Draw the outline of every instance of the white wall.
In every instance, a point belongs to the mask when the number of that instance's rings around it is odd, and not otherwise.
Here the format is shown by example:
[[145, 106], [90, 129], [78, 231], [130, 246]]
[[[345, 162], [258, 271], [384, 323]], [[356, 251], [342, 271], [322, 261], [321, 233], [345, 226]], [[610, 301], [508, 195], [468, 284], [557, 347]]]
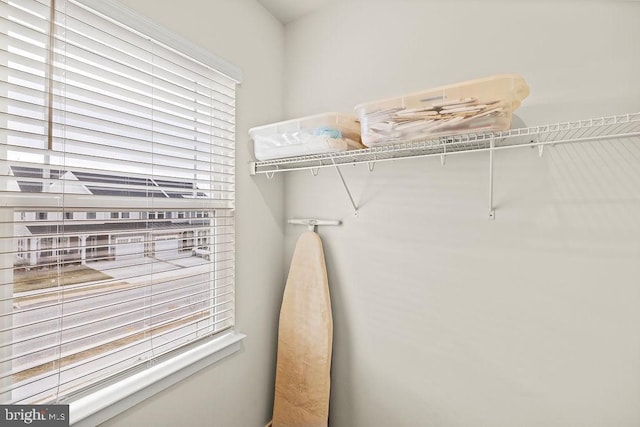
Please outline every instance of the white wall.
[[[488, 220], [488, 154], [482, 153], [450, 156], [443, 168], [437, 158], [377, 164], [371, 174], [365, 165], [342, 168], [361, 213], [356, 219], [335, 170], [323, 169], [316, 178], [308, 171], [288, 173], [285, 179], [285, 216], [342, 219], [344, 226], [321, 228], [330, 279], [335, 328], [330, 418], [332, 427], [409, 426], [640, 426], [640, 220], [640, 138], [547, 148], [541, 159], [535, 149], [523, 148], [496, 153], [495, 190], [496, 220]], [[640, 111], [640, 3], [608, 1], [516, 2], [484, 1], [411, 1], [343, 2], [286, 25], [285, 108], [287, 118], [327, 111], [350, 111], [355, 104], [496, 73], [515, 72], [525, 76], [532, 93], [516, 113], [519, 127]], [[288, 263], [300, 228], [286, 228], [286, 259]]]
[[154, 0], [121, 0], [124, 4], [241, 68], [245, 77], [237, 92], [236, 209], [236, 274], [237, 328], [247, 335], [241, 352], [210, 367], [107, 422], [111, 426], [195, 426], [208, 425], [230, 427], [263, 426], [270, 419], [272, 406], [276, 335], [279, 298], [278, 292], [284, 279], [283, 260], [283, 185], [281, 180], [266, 182], [248, 177], [248, 165], [251, 149], [247, 132], [250, 127], [281, 119], [282, 113], [284, 28], [254, 0], [233, 1], [229, 0], [182, 0], [178, 2], [162, 2]]

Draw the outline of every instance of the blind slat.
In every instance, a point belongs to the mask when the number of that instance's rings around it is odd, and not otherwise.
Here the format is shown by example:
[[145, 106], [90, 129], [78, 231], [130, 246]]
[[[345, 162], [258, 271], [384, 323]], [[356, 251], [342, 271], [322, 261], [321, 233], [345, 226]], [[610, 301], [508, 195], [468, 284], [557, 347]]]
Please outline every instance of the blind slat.
[[[161, 111], [173, 117], [179, 117], [203, 123], [211, 122], [221, 129], [231, 129], [235, 122], [233, 105], [222, 104], [214, 100], [207, 104], [194, 104], [185, 108], [174, 102], [157, 99], [153, 100], [151, 96], [140, 91], [127, 89], [120, 86], [113, 86], [97, 91], [98, 81], [89, 77], [66, 70], [64, 82], [59, 76], [54, 76], [54, 81], [64, 85], [64, 98], [90, 102], [99, 105], [110, 106], [115, 109], [133, 113], [138, 115], [153, 108], [157, 111]], [[44, 91], [44, 64], [36, 60], [22, 57], [17, 54], [8, 52], [0, 46], [0, 58], [13, 64], [13, 68], [9, 68], [0, 61], [0, 72], [7, 80], [11, 80], [10, 86], [12, 92], [27, 94], [25, 89], [32, 88]], [[61, 90], [54, 86], [55, 95], [61, 95]]]
[[[202, 310], [210, 310], [222, 305], [228, 304], [229, 300], [222, 300], [228, 296], [233, 295], [233, 291], [210, 298], [199, 298], [199, 296], [211, 294], [209, 290], [205, 290], [163, 302], [146, 305], [143, 311], [138, 308], [120, 311], [116, 314], [107, 315], [100, 318], [60, 328], [52, 328], [39, 334], [19, 338], [12, 341], [0, 344], [0, 348], [17, 345], [43, 338], [50, 338], [54, 333], [62, 337], [63, 334], [70, 335], [72, 331], [94, 325], [104, 323], [99, 332], [82, 332], [77, 336], [66, 336], [54, 344], [48, 344], [20, 353], [14, 353], [10, 360], [14, 360], [65, 346], [69, 346], [75, 342], [81, 341], [89, 338], [98, 339], [100, 335], [127, 328], [142, 322], [147, 322], [166, 317], [168, 315], [172, 318], [166, 322], [176, 321], [172, 313], [184, 310], [192, 306], [203, 305], [207, 306]], [[187, 301], [182, 304], [173, 304], [172, 308], [166, 309], [159, 313], [149, 315], [144, 313], [154, 309], [170, 305], [169, 303], [182, 301], [186, 298], [196, 297], [196, 301]], [[127, 300], [127, 303], [154, 298], [158, 294], [152, 294], [135, 299]], [[70, 323], [75, 314], [65, 315], [65, 319]], [[185, 317], [203, 311], [184, 313]], [[118, 339], [113, 340], [106, 339], [101, 345]], [[30, 325], [32, 326], [44, 323], [40, 322]], [[99, 310], [109, 306], [95, 308]], [[124, 320], [133, 315], [131, 320]], [[113, 322], [118, 319], [120, 323]], [[60, 321], [56, 317], [55, 322]]]
[[[121, 154], [126, 154], [127, 144], [133, 144], [144, 145], [134, 151], [153, 154], [151, 150], [143, 150], [151, 145], [160, 150], [170, 148], [172, 143], [179, 149], [185, 149], [192, 143], [192, 152], [231, 157], [229, 152], [234, 150], [227, 145], [230, 138], [203, 134], [199, 132], [194, 132], [190, 140], [181, 135], [164, 135], [160, 132], [138, 128], [125, 130], [121, 125], [108, 130], [102, 129], [97, 130], [78, 126], [75, 123], [60, 125], [60, 119], [54, 120], [53, 139], [60, 145], [68, 143], [83, 146], [108, 146], [112, 142], [111, 152], [117, 151]], [[15, 114], [0, 113], [0, 118], [4, 118], [7, 123], [6, 129], [1, 133], [8, 135], [7, 144], [14, 147], [27, 146], [32, 146], [45, 135], [47, 129], [42, 120]], [[140, 163], [150, 163], [152, 159], [149, 159]], [[207, 142], [210, 150], [204, 151]], [[212, 141], [225, 141], [221, 144]], [[97, 118], [90, 120], [97, 122]], [[30, 141], [30, 137], [37, 141]], [[104, 125], [109, 123], [105, 120]]]
[[[81, 100], [53, 95], [54, 107], [54, 120], [57, 124], [72, 121], [90, 129], [112, 123], [121, 126], [131, 127], [156, 134], [165, 134], [171, 136], [181, 136], [193, 142], [193, 136], [197, 135], [197, 139], [208, 142], [214, 134], [224, 137], [234, 134], [234, 125], [229, 123], [221, 127], [212, 121], [206, 122], [193, 118], [189, 119], [148, 108], [137, 111], [124, 109], [119, 105], [97, 105], [95, 95], [86, 97]], [[14, 114], [17, 120], [20, 116], [33, 117], [34, 113], [47, 114], [47, 107], [41, 88], [18, 87], [14, 93], [19, 91], [24, 99], [18, 100], [0, 95], [2, 101], [7, 103], [10, 108], [8, 112]], [[11, 85], [9, 90], [13, 90], [17, 86]], [[42, 116], [34, 116], [42, 120]]]
[[[109, 44], [103, 41], [98, 41], [89, 34], [79, 32], [72, 28], [58, 28], [64, 32], [63, 50], [65, 55], [74, 57], [83, 62], [103, 65], [107, 68], [122, 70], [126, 76], [135, 76], [144, 82], [149, 81], [159, 82], [163, 83], [157, 86], [160, 90], [178, 93], [192, 93], [198, 95], [199, 101], [215, 99], [223, 103], [233, 103], [234, 98], [233, 93], [225, 86], [213, 82], [198, 75], [189, 76], [193, 71], [183, 68], [175, 69], [175, 64], [157, 57], [150, 52], [141, 49], [137, 51], [117, 49], [116, 44]], [[104, 34], [101, 30], [99, 36]]]
[[[176, 69], [175, 74], [183, 75], [194, 81], [210, 81], [214, 84], [221, 85], [229, 96], [233, 97], [235, 90], [235, 81], [220, 74], [216, 69], [188, 57], [183, 53], [159, 44], [157, 40], [150, 38], [139, 32], [133, 32], [117, 23], [112, 21], [106, 25], [103, 18], [91, 12], [85, 14], [85, 7], [75, 2], [67, 2], [67, 16], [77, 17], [79, 22], [88, 24], [83, 29], [74, 25], [80, 32], [100, 41], [109, 46], [117, 46], [124, 51], [130, 51], [142, 46], [154, 53], [154, 61], [164, 61]], [[149, 41], [155, 45], [149, 48], [144, 45]], [[106, 4], [109, 2], [100, 0], [99, 5]], [[64, 9], [60, 7], [59, 12], [63, 13]]]
[[[87, 289], [81, 287], [76, 289], [64, 290], [60, 289], [54, 293], [49, 292], [38, 294], [36, 299], [32, 296], [24, 297], [18, 297], [18, 301], [28, 305], [21, 305], [20, 309], [22, 314], [29, 313], [33, 315], [37, 313], [42, 313], [53, 308], [58, 307], [58, 303], [38, 303], [37, 298], [45, 301], [51, 297], [59, 298], [59, 294], [64, 294], [65, 302], [82, 303], [90, 303], [95, 299], [108, 297], [112, 299], [120, 298], [124, 298], [123, 294], [133, 291], [148, 289], [150, 285], [145, 283], [126, 286], [119, 281], [113, 281], [117, 290], [105, 292], [101, 291], [95, 292], [88, 296], [68, 297], [67, 294], [79, 294]], [[19, 327], [5, 328], [0, 331], [3, 332], [20, 328], [25, 328], [49, 322], [59, 318], [55, 316], [43, 319], [40, 314], [38, 319], [30, 322], [21, 323]], [[174, 288], [171, 292], [182, 290], [208, 283], [200, 277], [203, 273], [189, 275], [185, 275], [185, 278], [193, 279], [193, 283], [180, 287]], [[212, 289], [218, 291], [233, 286], [232, 275], [214, 279], [215, 285]], [[92, 312], [93, 308], [86, 309], [69, 312], [69, 316]], [[122, 304], [120, 302], [106, 304], [96, 305], [95, 309], [102, 309]], [[15, 312], [4, 316], [15, 316]], [[154, 291], [152, 295], [156, 295], [160, 293]], [[161, 284], [168, 283], [164, 280]], [[104, 287], [110, 285], [101, 285]]]
[[[5, 164], [9, 164], [13, 167], [32, 167], [47, 158], [49, 162], [44, 168], [69, 169], [75, 172], [95, 173], [104, 175], [104, 168], [108, 167], [113, 170], [114, 176], [145, 178], [155, 178], [162, 181], [182, 181], [190, 180], [196, 188], [202, 188], [201, 184], [205, 184], [211, 180], [210, 173], [221, 173], [232, 176], [234, 170], [233, 159], [230, 155], [216, 154], [210, 153], [211, 159], [210, 169], [194, 168], [193, 165], [168, 167], [161, 163], [154, 165], [153, 171], [149, 168], [147, 163], [136, 160], [130, 160], [114, 158], [117, 153], [113, 151], [112, 156], [108, 157], [89, 154], [67, 153], [63, 151], [54, 151], [36, 147], [27, 147], [20, 144], [17, 149], [11, 144], [7, 144], [7, 152], [13, 155], [16, 160], [11, 162], [1, 161]], [[34, 133], [20, 132], [20, 136], [25, 136], [31, 135], [34, 139], [40, 135]], [[34, 144], [44, 145], [44, 141], [30, 141]], [[163, 158], [163, 155], [158, 155], [157, 158]], [[60, 139], [52, 139], [57, 143]], [[0, 136], [5, 133], [1, 130]], [[43, 168], [41, 162], [39, 168]], [[198, 166], [199, 162], [194, 163]]]
[[[123, 208], [149, 209], [149, 202], [143, 198], [131, 197], [84, 195], [76, 194], [46, 193], [46, 199], [36, 193], [24, 193], [13, 191], [0, 191], [0, 195], [5, 202], [18, 209], [47, 210], [59, 208], [64, 198], [64, 206], [71, 209], [96, 211], [108, 206], [112, 209], [118, 210]], [[206, 208], [209, 209], [232, 209], [234, 205], [232, 195], [226, 196], [220, 195], [218, 199], [174, 199], [168, 198], [154, 199], [154, 210], [185, 210]]]
[[47, 19], [49, 12], [48, 7], [26, 0], [23, 8], [19, 8], [11, 5], [7, 2], [0, 3], [0, 20], [2, 21], [1, 32], [6, 33], [12, 32], [22, 35], [46, 34], [48, 26]]
[[[60, 373], [65, 375], [65, 380], [57, 382], [51, 389], [56, 389], [58, 382], [61, 386], [70, 382], [80, 380], [83, 378], [67, 374], [68, 372], [80, 366], [92, 364], [94, 366], [90, 369], [86, 369], [86, 376], [93, 374], [105, 372], [104, 360], [114, 359], [118, 362], [109, 362], [111, 366], [123, 363], [124, 361], [131, 360], [135, 361], [120, 371], [111, 371], [110, 375], [115, 375], [123, 371], [147, 362], [151, 357], [159, 357], [166, 353], [175, 349], [175, 347], [169, 348], [165, 351], [158, 351], [154, 352], [151, 345], [152, 339], [147, 341], [137, 341], [120, 346], [117, 350], [103, 353], [98, 356], [85, 359], [85, 362], [81, 362], [58, 370], [48, 371], [52, 373], [39, 376], [38, 380], [43, 381], [41, 380], [53, 377], [60, 377]], [[156, 335], [153, 340], [162, 340], [169, 344], [176, 341], [195, 334], [202, 334], [200, 338], [203, 338], [225, 330], [232, 326], [233, 316], [228, 316], [203, 325], [197, 326], [184, 334], [175, 336], [167, 340], [166, 336], [175, 335], [175, 330], [170, 330], [161, 332]], [[27, 394], [20, 399], [16, 399], [9, 403], [13, 404], [26, 401], [36, 395], [46, 393], [49, 389], [45, 388], [36, 393]], [[113, 358], [120, 353], [125, 353], [128, 349], [145, 344], [149, 345], [144, 351], [136, 352], [130, 352], [124, 357]], [[2, 393], [20, 388], [34, 383], [36, 381], [26, 381], [16, 387], [8, 388], [0, 388], [0, 393]], [[182, 330], [196, 323], [201, 323], [201, 321], [196, 321], [182, 326]], [[226, 314], [232, 310], [226, 310]], [[140, 358], [144, 355], [148, 357]], [[107, 377], [103, 373], [102, 377]], [[97, 361], [102, 363], [94, 363]]]
[[[48, 288], [53, 290], [46, 291], [26, 292], [26, 296], [20, 295], [7, 300], [12, 301], [16, 298], [18, 303], [25, 302], [30, 305], [20, 307], [22, 313], [33, 312], [58, 306], [57, 299], [63, 294], [66, 302], [73, 302], [84, 301], [88, 303], [95, 299], [106, 297], [120, 296], [125, 293], [132, 290], [136, 290], [149, 286], [145, 283], [133, 285], [129, 284], [125, 286], [121, 280], [117, 279], [103, 280], [100, 284], [82, 285], [68, 289], [62, 287]], [[215, 272], [220, 277], [215, 277], [213, 280], [214, 285], [212, 289], [216, 290], [232, 286], [234, 277], [231, 267], [221, 268]], [[202, 274], [201, 272], [196, 274], [183, 274], [184, 278], [192, 279]], [[2, 316], [6, 318], [14, 315], [14, 313], [7, 313]], [[108, 291], [95, 288], [103, 288], [105, 287], [111, 287], [112, 289]], [[13, 329], [14, 326], [2, 329], [3, 332]], [[44, 300], [36, 306], [32, 306], [37, 303], [38, 298]], [[133, 276], [130, 279], [135, 282], [136, 276]], [[49, 303], [45, 301], [55, 301]]]

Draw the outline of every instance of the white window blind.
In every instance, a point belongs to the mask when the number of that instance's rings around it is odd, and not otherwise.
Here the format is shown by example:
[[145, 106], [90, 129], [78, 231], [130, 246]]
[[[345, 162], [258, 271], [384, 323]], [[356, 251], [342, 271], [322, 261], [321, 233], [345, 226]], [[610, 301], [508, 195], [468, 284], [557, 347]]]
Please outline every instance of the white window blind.
[[235, 79], [143, 33], [73, 0], [0, 0], [0, 196], [0, 402], [16, 404], [61, 401], [96, 384], [148, 364], [188, 344], [230, 328], [234, 323], [234, 209]]

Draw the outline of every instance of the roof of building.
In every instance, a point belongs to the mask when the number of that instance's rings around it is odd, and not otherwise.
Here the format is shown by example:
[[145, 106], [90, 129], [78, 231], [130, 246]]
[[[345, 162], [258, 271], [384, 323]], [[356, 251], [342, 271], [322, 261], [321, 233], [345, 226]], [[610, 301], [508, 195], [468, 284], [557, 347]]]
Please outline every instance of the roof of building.
[[[206, 197], [206, 194], [200, 191], [193, 192], [199, 188], [191, 181], [171, 180], [114, 175], [72, 170], [49, 169], [18, 166], [11, 165], [11, 171], [16, 178], [35, 178], [39, 179], [48, 178], [57, 180], [62, 179], [65, 174], [69, 173], [73, 177], [67, 177], [63, 179], [71, 179], [77, 184], [81, 184], [89, 194], [126, 197], [171, 198], [183, 198]], [[35, 180], [16, 180], [21, 192], [38, 193], [43, 191], [43, 182]], [[103, 184], [113, 184], [108, 186], [102, 185], [90, 185], [90, 183]], [[183, 189], [189, 191], [179, 191]]]

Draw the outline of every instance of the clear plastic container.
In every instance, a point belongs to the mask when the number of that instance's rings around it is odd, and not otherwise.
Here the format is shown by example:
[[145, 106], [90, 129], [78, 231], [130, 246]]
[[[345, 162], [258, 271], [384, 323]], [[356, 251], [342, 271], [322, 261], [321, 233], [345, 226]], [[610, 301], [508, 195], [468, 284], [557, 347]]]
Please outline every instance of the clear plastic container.
[[529, 87], [521, 76], [514, 74], [492, 76], [440, 87], [394, 98], [360, 104], [354, 108], [361, 125], [361, 141], [367, 146], [426, 138], [437, 135], [506, 130], [510, 128], [513, 111], [529, 93]]
[[279, 122], [267, 125], [252, 128], [248, 131], [254, 143], [254, 150], [256, 159], [261, 161], [282, 158], [306, 155], [336, 152], [364, 148], [360, 142], [360, 126], [355, 116], [346, 114], [332, 112]]

